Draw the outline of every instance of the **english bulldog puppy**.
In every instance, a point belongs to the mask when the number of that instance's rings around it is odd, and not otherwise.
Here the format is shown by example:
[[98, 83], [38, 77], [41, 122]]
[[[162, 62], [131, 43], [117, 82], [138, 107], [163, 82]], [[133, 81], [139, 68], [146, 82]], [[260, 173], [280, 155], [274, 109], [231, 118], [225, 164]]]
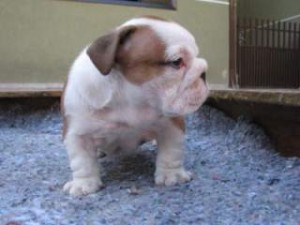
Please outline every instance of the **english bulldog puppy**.
[[64, 184], [64, 191], [76, 196], [85, 195], [96, 192], [103, 186], [100, 175], [100, 166], [97, 159], [97, 150], [104, 154], [123, 153], [136, 149], [144, 141], [156, 140], [158, 147], [154, 180], [157, 185], [173, 185], [191, 180], [191, 173], [185, 170], [183, 164], [184, 121], [183, 115], [196, 111], [204, 102], [208, 95], [208, 89], [203, 77], [207, 69], [207, 64], [205, 60], [198, 57], [198, 48], [192, 34], [177, 23], [154, 17], [142, 17], [129, 20], [109, 33], [98, 38], [81, 52], [71, 67], [62, 98], [62, 109], [64, 121], [64, 143], [69, 157], [72, 174], [72, 180]]

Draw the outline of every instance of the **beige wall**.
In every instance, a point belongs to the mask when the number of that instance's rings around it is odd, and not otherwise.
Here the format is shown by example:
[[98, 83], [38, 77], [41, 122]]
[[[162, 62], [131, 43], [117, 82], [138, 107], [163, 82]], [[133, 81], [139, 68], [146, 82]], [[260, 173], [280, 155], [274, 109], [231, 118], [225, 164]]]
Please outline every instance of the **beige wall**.
[[228, 52], [228, 5], [210, 3], [194, 0], [177, 0], [177, 10], [168, 10], [121, 6], [105, 4], [83, 3], [68, 1], [46, 0], [0, 0], [0, 24], [1, 28], [0, 43], [1, 58], [0, 63], [0, 83], [27, 83], [64, 82], [70, 65], [78, 53], [85, 45], [123, 21], [134, 16], [147, 15], [151, 14], [168, 18], [172, 18], [187, 27], [195, 36], [200, 47], [201, 55], [209, 61], [209, 83], [227, 84]]
[[295, 16], [296, 15], [300, 15], [300, 0], [238, 0], [238, 15], [241, 16], [246, 17], [250, 17], [265, 18], [278, 20], [280, 19], [284, 19]]

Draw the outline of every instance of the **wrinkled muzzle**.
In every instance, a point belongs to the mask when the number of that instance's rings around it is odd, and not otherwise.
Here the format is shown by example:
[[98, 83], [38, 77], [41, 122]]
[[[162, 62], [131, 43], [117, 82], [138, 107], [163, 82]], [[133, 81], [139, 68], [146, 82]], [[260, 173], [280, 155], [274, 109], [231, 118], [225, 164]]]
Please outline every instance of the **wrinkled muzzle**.
[[166, 89], [165, 98], [163, 102], [163, 113], [167, 116], [172, 116], [183, 115], [188, 114], [194, 112], [204, 103], [208, 96], [208, 90], [205, 80], [200, 76], [207, 70], [207, 64], [205, 60], [201, 59], [197, 59], [194, 63], [190, 70], [186, 72], [183, 80], [176, 86], [170, 87], [167, 91]]
[[191, 113], [196, 111], [205, 101], [208, 95], [208, 90], [204, 82], [205, 81], [199, 80], [185, 90], [185, 91], [177, 93], [175, 98], [171, 98], [166, 101], [164, 106], [163, 109], [163, 113], [167, 116], [172, 116], [183, 115]]

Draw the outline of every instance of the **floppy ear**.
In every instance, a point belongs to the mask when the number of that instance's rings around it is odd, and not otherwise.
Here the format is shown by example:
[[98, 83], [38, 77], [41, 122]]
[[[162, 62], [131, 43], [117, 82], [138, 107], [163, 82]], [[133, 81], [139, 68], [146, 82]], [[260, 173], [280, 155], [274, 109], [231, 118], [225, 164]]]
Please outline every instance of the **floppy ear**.
[[120, 45], [124, 43], [137, 28], [138, 27], [132, 26], [127, 26], [116, 30], [95, 40], [87, 49], [87, 53], [91, 60], [98, 69], [103, 75], [108, 75], [114, 65], [117, 51]]

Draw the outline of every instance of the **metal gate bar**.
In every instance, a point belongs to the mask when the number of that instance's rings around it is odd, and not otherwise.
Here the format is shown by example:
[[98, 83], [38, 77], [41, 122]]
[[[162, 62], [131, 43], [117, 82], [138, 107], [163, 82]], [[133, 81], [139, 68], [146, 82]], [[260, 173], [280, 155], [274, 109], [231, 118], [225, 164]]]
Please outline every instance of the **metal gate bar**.
[[237, 22], [237, 70], [239, 87], [244, 88], [300, 88], [300, 23], [284, 22], [280, 22], [271, 20], [246, 18], [239, 18]]

